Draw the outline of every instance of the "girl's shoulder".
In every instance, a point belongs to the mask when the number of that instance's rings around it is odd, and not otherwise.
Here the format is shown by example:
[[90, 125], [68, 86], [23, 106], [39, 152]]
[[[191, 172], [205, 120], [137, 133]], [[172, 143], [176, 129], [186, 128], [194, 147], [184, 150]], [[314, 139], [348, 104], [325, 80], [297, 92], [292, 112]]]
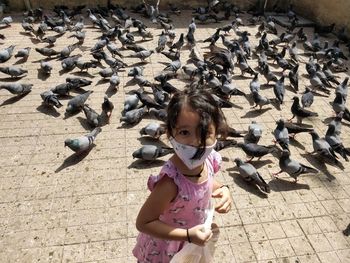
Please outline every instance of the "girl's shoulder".
[[148, 180], [148, 189], [152, 191], [157, 183], [165, 176], [166, 176], [174, 181], [175, 184], [177, 185], [179, 179], [178, 178], [178, 172], [174, 164], [169, 160], [163, 165], [159, 174], [155, 175], [150, 175], [149, 179]]

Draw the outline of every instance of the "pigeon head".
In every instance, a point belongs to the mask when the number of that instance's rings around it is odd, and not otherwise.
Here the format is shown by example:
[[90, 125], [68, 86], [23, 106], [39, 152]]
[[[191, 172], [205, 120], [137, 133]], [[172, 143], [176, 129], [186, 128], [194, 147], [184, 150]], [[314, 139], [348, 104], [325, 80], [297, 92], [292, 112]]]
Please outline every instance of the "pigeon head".
[[135, 158], [141, 158], [142, 156], [141, 150], [139, 149], [135, 151], [134, 151], [132, 155], [134, 159]]
[[235, 162], [237, 166], [239, 166], [245, 163], [239, 158], [235, 158], [234, 161]]
[[280, 119], [277, 121], [276, 122], [277, 125], [283, 127], [284, 127], [285, 123], [285, 120], [281, 118], [282, 119]]
[[71, 139], [66, 139], [64, 142], [64, 146], [67, 147], [65, 146], [70, 146], [71, 145], [73, 140]]
[[292, 98], [294, 102], [298, 102], [299, 104], [299, 98], [296, 96], [295, 96]]
[[282, 153], [281, 157], [286, 157], [290, 156], [290, 151], [286, 149], [285, 149], [281, 151], [283, 152]]
[[312, 136], [313, 141], [314, 140], [319, 139], [319, 135], [314, 131], [312, 131], [308, 133]]

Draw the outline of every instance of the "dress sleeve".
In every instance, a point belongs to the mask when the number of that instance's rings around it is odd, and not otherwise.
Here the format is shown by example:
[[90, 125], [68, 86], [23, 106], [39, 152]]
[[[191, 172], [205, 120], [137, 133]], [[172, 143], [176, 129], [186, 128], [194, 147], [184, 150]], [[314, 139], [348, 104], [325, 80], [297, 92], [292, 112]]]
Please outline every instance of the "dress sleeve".
[[176, 172], [173, 166], [170, 162], [166, 162], [163, 166], [159, 174], [155, 175], [150, 175], [150, 177], [148, 179], [147, 185], [149, 190], [152, 191], [157, 183], [165, 176], [169, 176], [168, 177], [173, 179], [176, 185], [178, 185], [178, 179], [176, 175]]
[[216, 173], [220, 170], [221, 166], [222, 159], [221, 154], [214, 150], [213, 150], [211, 154], [210, 155], [210, 161], [211, 161], [214, 173]]

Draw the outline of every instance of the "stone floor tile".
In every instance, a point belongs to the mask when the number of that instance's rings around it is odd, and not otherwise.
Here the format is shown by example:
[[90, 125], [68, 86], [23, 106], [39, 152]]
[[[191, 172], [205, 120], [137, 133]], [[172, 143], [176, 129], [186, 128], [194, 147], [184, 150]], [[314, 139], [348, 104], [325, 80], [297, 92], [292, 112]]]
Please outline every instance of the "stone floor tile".
[[271, 239], [278, 239], [286, 237], [286, 236], [279, 222], [272, 222], [270, 223], [265, 223], [264, 222], [263, 227], [266, 233], [268, 238]]
[[286, 238], [282, 238], [284, 239], [278, 239], [270, 240], [271, 244], [276, 255], [276, 257], [290, 257], [295, 256], [295, 254], [291, 245], [290, 244], [289, 240]]
[[318, 254], [310, 254], [306, 255], [298, 256], [299, 262], [302, 263], [319, 263], [320, 261], [317, 255]]
[[339, 232], [332, 232], [324, 233], [324, 234], [335, 251], [336, 250], [345, 249], [350, 248], [349, 242], [347, 242], [346, 238], [341, 231], [337, 231]]
[[269, 239], [262, 225], [258, 224], [252, 224], [250, 225], [245, 225], [244, 227], [246, 231], [248, 238], [251, 241], [261, 241]]
[[287, 220], [285, 221], [281, 221], [280, 223], [283, 230], [287, 237], [293, 237], [304, 236], [303, 231], [299, 225], [297, 221], [298, 220]]
[[335, 251], [332, 251], [328, 252], [322, 252], [318, 253], [318, 257], [319, 257], [321, 262], [324, 263], [331, 263], [329, 262], [339, 263], [341, 262]]
[[338, 228], [337, 227], [330, 216], [324, 216], [320, 217], [315, 217], [315, 219], [318, 225], [323, 233], [330, 232], [337, 232]]
[[256, 257], [250, 243], [248, 242], [242, 242], [244, 243], [240, 243], [232, 244], [232, 249], [236, 262], [245, 262], [256, 261]]
[[290, 237], [289, 240], [290, 243], [293, 248], [294, 251], [297, 256], [311, 254], [315, 253], [315, 252], [309, 243], [305, 236], [300, 236], [296, 237]]
[[249, 208], [247, 209], [240, 209], [238, 210], [241, 220], [243, 224], [251, 224], [260, 223], [260, 220], [257, 214], [257, 212], [255, 208]]
[[327, 252], [332, 251], [332, 247], [327, 239], [324, 234], [309, 234], [311, 235], [307, 235], [307, 238], [314, 249], [317, 253], [320, 252]]
[[253, 250], [254, 250], [256, 257], [258, 261], [265, 260], [270, 260], [275, 258], [276, 257], [274, 252], [270, 243], [271, 242], [267, 240], [265, 241], [257, 241], [251, 242]]
[[336, 252], [341, 262], [350, 262], [350, 249], [346, 249], [342, 250], [337, 250]]
[[313, 218], [307, 218], [305, 219], [299, 219], [297, 220], [300, 226], [305, 234], [317, 234], [322, 232], [318, 225], [317, 224], [316, 220]]

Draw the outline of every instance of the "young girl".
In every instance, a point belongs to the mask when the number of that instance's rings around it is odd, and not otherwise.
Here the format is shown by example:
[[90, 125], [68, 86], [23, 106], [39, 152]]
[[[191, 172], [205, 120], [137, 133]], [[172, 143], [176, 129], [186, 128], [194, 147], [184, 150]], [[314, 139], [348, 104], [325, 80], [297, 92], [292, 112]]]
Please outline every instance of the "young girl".
[[137, 238], [137, 243], [132, 252], [140, 263], [148, 262], [163, 263], [169, 262], [174, 255], [181, 249], [186, 241], [202, 246], [212, 237], [212, 231], [203, 231], [203, 224], [206, 218], [205, 211], [209, 208], [211, 196], [220, 199], [214, 210], [220, 213], [225, 213], [230, 210], [232, 201], [229, 189], [215, 180], [214, 175], [220, 168], [221, 158], [220, 154], [213, 150], [216, 143], [216, 137], [226, 124], [225, 119], [210, 93], [202, 90], [185, 90], [174, 95], [168, 105], [167, 130], [169, 139], [175, 151], [174, 155], [166, 162], [157, 176], [149, 176], [148, 185], [151, 193], [139, 212], [136, 223], [137, 229], [141, 232]]

